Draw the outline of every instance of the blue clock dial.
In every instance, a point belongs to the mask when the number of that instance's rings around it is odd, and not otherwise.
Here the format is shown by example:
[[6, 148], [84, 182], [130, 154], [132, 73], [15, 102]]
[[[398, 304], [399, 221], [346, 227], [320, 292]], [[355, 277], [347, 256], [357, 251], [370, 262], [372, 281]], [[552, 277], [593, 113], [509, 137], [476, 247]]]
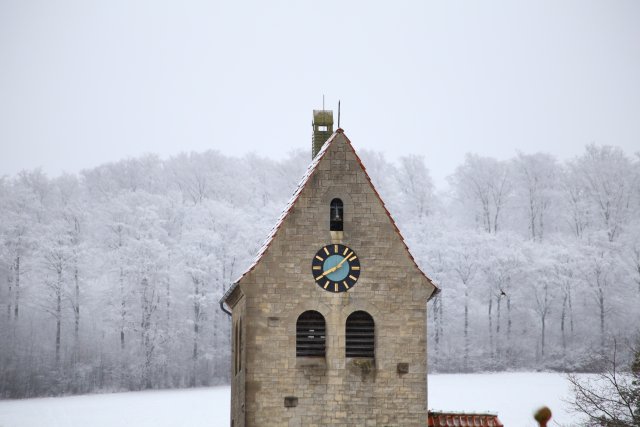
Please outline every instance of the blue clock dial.
[[317, 252], [312, 261], [312, 273], [315, 281], [318, 286], [327, 291], [335, 293], [347, 291], [355, 285], [359, 277], [361, 269], [360, 260], [353, 250], [344, 245], [338, 244], [326, 245]]
[[349, 269], [346, 263], [341, 263], [345, 258], [340, 255], [331, 255], [324, 261], [323, 266], [323, 270], [326, 271], [335, 267], [337, 267], [337, 269], [331, 273], [326, 275], [327, 278], [335, 282], [343, 280], [349, 273]]

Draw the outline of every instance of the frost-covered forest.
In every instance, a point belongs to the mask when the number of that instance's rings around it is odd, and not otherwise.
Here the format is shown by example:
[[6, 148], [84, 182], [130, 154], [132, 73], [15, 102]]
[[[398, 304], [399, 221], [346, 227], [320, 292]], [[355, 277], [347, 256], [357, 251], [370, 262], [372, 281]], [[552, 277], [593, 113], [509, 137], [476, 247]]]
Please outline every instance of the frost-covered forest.
[[[0, 179], [0, 397], [18, 397], [109, 390], [200, 386], [229, 381], [229, 319], [218, 307], [219, 298], [252, 259], [310, 162], [308, 153], [298, 152], [278, 161], [251, 155], [238, 158], [211, 151], [178, 155], [165, 161], [151, 155], [108, 164], [73, 175], [50, 178], [38, 170]], [[470, 371], [521, 369], [592, 370], [590, 355], [606, 352], [613, 338], [622, 340], [634, 338], [640, 324], [640, 161], [615, 148], [591, 145], [578, 157], [564, 163], [547, 154], [519, 154], [506, 162], [470, 154], [449, 178], [449, 189], [436, 191], [428, 170], [429, 159], [410, 155], [392, 163], [379, 153], [362, 151], [362, 159], [419, 263], [443, 291], [429, 303], [429, 368], [433, 371]]]

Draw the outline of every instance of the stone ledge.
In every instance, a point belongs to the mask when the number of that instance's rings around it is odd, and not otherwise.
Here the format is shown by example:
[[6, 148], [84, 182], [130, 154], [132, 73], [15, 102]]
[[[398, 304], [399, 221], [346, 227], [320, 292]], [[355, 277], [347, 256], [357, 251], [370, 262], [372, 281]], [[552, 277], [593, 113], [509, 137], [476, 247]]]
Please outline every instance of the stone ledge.
[[326, 368], [326, 359], [323, 357], [296, 357], [296, 368]]

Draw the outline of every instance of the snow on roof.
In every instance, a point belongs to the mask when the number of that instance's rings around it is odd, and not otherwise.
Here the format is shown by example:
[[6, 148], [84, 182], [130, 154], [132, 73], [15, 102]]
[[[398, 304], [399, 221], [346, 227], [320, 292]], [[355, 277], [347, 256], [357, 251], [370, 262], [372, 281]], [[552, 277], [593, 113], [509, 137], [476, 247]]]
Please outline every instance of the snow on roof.
[[390, 213], [386, 207], [383, 201], [372, 182], [361, 160], [355, 151], [349, 139], [344, 134], [343, 129], [338, 128], [324, 144], [311, 163], [275, 224], [271, 230], [250, 266], [234, 281], [232, 285], [222, 297], [219, 304], [224, 303], [237, 287], [239, 282], [256, 267], [259, 262], [274, 239], [276, 234], [306, 185], [308, 181], [315, 171], [318, 165], [328, 150], [331, 144], [336, 138], [338, 134], [342, 134], [348, 145], [353, 152], [375, 194], [382, 203], [384, 209], [394, 228], [400, 237], [406, 249], [409, 256], [416, 267], [435, 288], [433, 295], [437, 294], [440, 290], [422, 270], [417, 264], [410, 252], [407, 245]]

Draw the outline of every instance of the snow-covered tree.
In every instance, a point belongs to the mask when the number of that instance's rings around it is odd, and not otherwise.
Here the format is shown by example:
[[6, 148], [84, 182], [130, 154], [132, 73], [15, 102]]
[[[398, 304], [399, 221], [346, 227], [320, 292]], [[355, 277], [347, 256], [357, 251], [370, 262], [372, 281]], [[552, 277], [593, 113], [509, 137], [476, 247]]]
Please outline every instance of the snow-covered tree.
[[497, 233], [501, 226], [502, 214], [512, 191], [512, 179], [509, 166], [505, 162], [472, 154], [467, 154], [464, 163], [457, 168], [455, 172], [450, 178], [450, 183], [454, 190], [457, 199], [472, 214], [477, 225], [489, 233]]
[[[298, 151], [276, 160], [256, 156], [232, 157], [213, 151], [180, 155], [164, 160], [152, 155], [105, 164], [76, 175], [65, 175], [51, 179], [36, 169], [0, 179], [0, 396], [16, 397], [107, 389], [128, 389], [203, 385], [229, 381], [229, 320], [216, 303], [252, 260], [309, 163], [308, 152]], [[563, 163], [546, 154], [521, 154], [504, 161], [469, 154], [450, 179], [451, 193], [435, 193], [429, 173], [429, 159], [411, 155], [394, 160], [375, 152], [360, 152], [367, 170], [406, 239], [417, 262], [443, 291], [429, 305], [429, 366], [431, 370], [473, 370], [517, 368], [594, 369], [583, 356], [595, 348], [606, 350], [613, 331], [627, 339], [635, 332], [627, 327], [640, 321], [640, 218], [639, 158], [630, 158], [616, 148], [591, 146], [577, 159]]]
[[530, 237], [535, 240], [542, 240], [547, 222], [551, 219], [549, 213], [554, 202], [557, 198], [557, 182], [560, 171], [555, 159], [547, 154], [527, 154], [519, 153], [514, 162], [514, 173], [517, 191], [514, 191], [526, 214], [528, 231]]

